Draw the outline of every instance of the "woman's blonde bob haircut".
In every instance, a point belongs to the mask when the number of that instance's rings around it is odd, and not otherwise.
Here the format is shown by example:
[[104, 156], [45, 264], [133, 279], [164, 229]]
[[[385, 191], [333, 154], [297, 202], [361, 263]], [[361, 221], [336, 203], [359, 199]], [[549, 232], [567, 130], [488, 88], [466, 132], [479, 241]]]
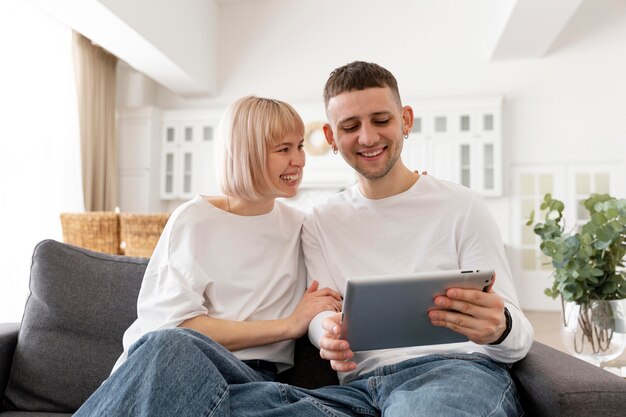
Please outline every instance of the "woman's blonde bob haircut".
[[216, 155], [217, 175], [221, 191], [226, 195], [251, 201], [259, 200], [276, 194], [278, 190], [273, 186], [268, 170], [268, 152], [283, 141], [287, 135], [294, 134], [304, 137], [304, 123], [293, 107], [282, 101], [252, 96], [246, 96], [231, 104], [222, 118], [218, 131]]

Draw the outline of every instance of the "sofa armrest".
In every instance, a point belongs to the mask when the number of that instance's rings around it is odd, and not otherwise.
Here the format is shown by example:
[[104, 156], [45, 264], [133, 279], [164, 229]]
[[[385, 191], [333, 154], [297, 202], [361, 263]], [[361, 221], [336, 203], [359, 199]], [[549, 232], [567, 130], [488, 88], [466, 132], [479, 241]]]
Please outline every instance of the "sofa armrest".
[[555, 417], [566, 416], [570, 417], [599, 415], [620, 417], [624, 415], [624, 409], [626, 397], [626, 380], [581, 360], [535, 341], [528, 355], [522, 360], [514, 365], [512, 373], [520, 394], [526, 415], [541, 417], [545, 416]]
[[0, 397], [1, 399], [9, 379], [13, 356], [17, 342], [20, 323], [0, 323]]

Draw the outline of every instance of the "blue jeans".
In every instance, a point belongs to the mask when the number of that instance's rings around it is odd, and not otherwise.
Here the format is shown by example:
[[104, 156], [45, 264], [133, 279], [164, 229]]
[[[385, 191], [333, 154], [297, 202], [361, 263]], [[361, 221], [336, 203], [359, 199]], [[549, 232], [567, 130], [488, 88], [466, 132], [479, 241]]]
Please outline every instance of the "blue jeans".
[[296, 417], [323, 416], [341, 417], [372, 416], [398, 417], [419, 416], [523, 416], [516, 391], [506, 367], [480, 354], [456, 355], [430, 355], [379, 368], [343, 386], [331, 386], [310, 390], [275, 382], [275, 375], [269, 372], [255, 371], [236, 358], [223, 347], [202, 335], [191, 330], [171, 329], [145, 335], [131, 349], [128, 359], [88, 400], [74, 416], [103, 416], [198, 417], [202, 416], [229, 417]]

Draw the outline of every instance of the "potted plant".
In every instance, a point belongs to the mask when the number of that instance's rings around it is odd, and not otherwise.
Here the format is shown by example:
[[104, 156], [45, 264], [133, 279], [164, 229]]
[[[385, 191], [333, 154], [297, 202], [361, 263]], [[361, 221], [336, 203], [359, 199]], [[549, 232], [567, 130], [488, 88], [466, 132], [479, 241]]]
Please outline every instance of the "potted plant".
[[[553, 298], [560, 296], [562, 301], [564, 328], [563, 334], [567, 346], [575, 355], [596, 363], [613, 359], [623, 352], [626, 341], [626, 325], [624, 317], [626, 309], [626, 273], [624, 266], [626, 251], [626, 199], [617, 199], [607, 194], [593, 194], [582, 203], [589, 213], [589, 220], [582, 227], [566, 232], [563, 221], [564, 204], [547, 193], [540, 207], [545, 213], [544, 221], [534, 223], [534, 232], [541, 237], [541, 251], [550, 259], [554, 269], [552, 286], [544, 292]], [[533, 225], [535, 214], [532, 210], [527, 226]]]

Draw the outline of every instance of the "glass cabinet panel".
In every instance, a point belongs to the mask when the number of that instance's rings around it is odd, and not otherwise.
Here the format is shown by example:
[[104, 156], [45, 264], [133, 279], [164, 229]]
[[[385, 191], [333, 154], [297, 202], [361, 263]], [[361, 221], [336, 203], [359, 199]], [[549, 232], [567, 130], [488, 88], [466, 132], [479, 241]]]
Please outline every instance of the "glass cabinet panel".
[[470, 187], [471, 176], [470, 173], [470, 168], [471, 163], [470, 156], [470, 146], [467, 144], [465, 144], [460, 146], [461, 155], [460, 174], [461, 184]]
[[213, 127], [211, 126], [204, 126], [203, 131], [203, 140], [206, 141], [212, 141], [213, 139]]
[[174, 153], [166, 153], [165, 182], [165, 193], [173, 193], [174, 189]]
[[483, 131], [493, 131], [494, 129], [494, 118], [493, 114], [484, 114], [483, 117]]
[[468, 115], [461, 115], [460, 118], [460, 131], [463, 132], [469, 132], [470, 130], [470, 116]]
[[610, 185], [609, 174], [607, 173], [596, 173], [595, 176], [595, 192], [601, 194], [610, 193]]
[[484, 173], [483, 172], [484, 188], [490, 190], [494, 188], [494, 148], [493, 144], [485, 144], [484, 146], [483, 153]]
[[191, 182], [192, 176], [192, 153], [184, 153], [184, 168], [183, 189], [184, 193], [191, 193], [192, 180]]
[[543, 174], [539, 176], [539, 193], [542, 197], [543, 196], [548, 193], [553, 193], [553, 176], [548, 174]]
[[447, 130], [447, 120], [446, 116], [436, 116], [434, 120], [434, 131], [438, 133], [445, 133]]
[[193, 128], [188, 126], [186, 127], [185, 128], [185, 135], [184, 135], [186, 143], [187, 142], [191, 142], [193, 139]]
[[417, 133], [421, 133], [422, 131], [422, 118], [420, 117], [415, 117], [413, 121], [413, 125], [411, 131], [412, 132]]
[[590, 179], [590, 175], [586, 173], [577, 173], [575, 177], [575, 189], [577, 194], [585, 195], [590, 194], [591, 188]]
[[173, 143], [175, 139], [175, 131], [174, 127], [168, 127], [166, 131], [166, 141], [169, 143]]

